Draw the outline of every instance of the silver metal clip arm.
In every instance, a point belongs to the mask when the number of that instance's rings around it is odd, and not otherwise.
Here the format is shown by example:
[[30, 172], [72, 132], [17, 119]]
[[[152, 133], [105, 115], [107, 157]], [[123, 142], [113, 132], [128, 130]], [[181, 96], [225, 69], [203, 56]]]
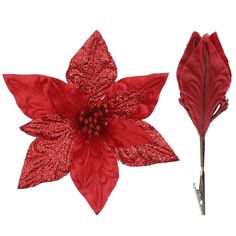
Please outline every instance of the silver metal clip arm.
[[194, 182], [193, 186], [195, 190], [196, 194], [199, 204], [202, 215], [205, 215], [205, 177], [204, 170], [202, 170], [200, 176], [199, 188], [197, 190], [196, 185]]

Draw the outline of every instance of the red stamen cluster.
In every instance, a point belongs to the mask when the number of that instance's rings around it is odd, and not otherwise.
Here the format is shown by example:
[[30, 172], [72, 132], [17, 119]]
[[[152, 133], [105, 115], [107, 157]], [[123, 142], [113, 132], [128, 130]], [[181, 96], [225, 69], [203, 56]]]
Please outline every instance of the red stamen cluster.
[[83, 133], [87, 135], [89, 138], [93, 136], [98, 136], [103, 128], [104, 127], [108, 125], [106, 118], [109, 112], [107, 103], [106, 105], [104, 102], [103, 104], [97, 105], [93, 107], [90, 110], [86, 111], [81, 111], [79, 115], [79, 122], [80, 126], [82, 129]]

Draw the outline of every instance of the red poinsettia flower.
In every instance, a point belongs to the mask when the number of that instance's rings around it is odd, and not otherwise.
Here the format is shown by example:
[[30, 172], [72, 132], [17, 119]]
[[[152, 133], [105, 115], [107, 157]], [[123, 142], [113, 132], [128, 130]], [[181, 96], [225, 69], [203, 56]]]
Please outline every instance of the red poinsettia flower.
[[149, 165], [162, 162], [176, 161], [178, 159], [171, 148], [157, 131], [142, 119], [147, 118], [152, 112], [157, 102], [161, 90], [169, 74], [156, 74], [126, 78], [122, 79], [115, 83], [117, 72], [116, 66], [100, 33], [96, 30], [71, 60], [66, 76], [68, 84], [52, 77], [41, 75], [3, 75], [9, 89], [14, 96], [19, 107], [32, 121], [20, 128], [28, 134], [36, 137], [29, 148], [22, 171], [18, 188], [32, 187], [41, 183], [57, 180], [70, 173], [73, 181], [77, 188], [86, 199], [94, 211], [98, 214], [106, 202], [118, 179], [118, 170], [117, 159], [128, 166], [136, 166]]
[[216, 32], [210, 35], [206, 34], [201, 37], [198, 32], [193, 32], [178, 66], [177, 72], [177, 76], [180, 92], [180, 104], [185, 108], [192, 120], [200, 136], [205, 136], [211, 122], [220, 114], [228, 108], [228, 101], [225, 96], [231, 82], [231, 73], [228, 61]]

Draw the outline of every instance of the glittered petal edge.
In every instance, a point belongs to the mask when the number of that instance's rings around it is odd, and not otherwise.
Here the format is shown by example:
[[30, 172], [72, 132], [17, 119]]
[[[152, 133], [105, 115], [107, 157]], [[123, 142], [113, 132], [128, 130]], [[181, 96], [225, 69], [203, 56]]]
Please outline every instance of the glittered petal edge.
[[122, 162], [124, 164], [130, 166], [146, 166], [155, 164], [159, 163], [163, 163], [176, 161], [180, 160], [178, 158], [172, 149], [158, 131], [146, 122], [144, 121], [134, 121], [137, 125], [141, 127], [150, 137], [152, 141], [151, 143], [142, 144], [136, 145], [130, 147], [116, 148], [114, 149], [116, 156], [116, 158]]

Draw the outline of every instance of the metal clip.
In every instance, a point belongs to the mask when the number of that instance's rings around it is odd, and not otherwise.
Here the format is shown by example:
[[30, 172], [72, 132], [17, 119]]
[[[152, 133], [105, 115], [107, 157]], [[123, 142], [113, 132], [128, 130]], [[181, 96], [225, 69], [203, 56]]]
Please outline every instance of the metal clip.
[[200, 136], [200, 153], [201, 171], [200, 176], [199, 187], [197, 190], [196, 185], [194, 182], [193, 186], [195, 190], [196, 194], [199, 204], [202, 215], [205, 215], [205, 175], [204, 171], [205, 153], [205, 136], [203, 135], [204, 136]]
[[194, 182], [193, 186], [195, 190], [201, 212], [202, 215], [205, 215], [205, 177], [204, 170], [202, 170], [200, 174], [200, 178], [199, 187], [197, 190], [196, 185]]

